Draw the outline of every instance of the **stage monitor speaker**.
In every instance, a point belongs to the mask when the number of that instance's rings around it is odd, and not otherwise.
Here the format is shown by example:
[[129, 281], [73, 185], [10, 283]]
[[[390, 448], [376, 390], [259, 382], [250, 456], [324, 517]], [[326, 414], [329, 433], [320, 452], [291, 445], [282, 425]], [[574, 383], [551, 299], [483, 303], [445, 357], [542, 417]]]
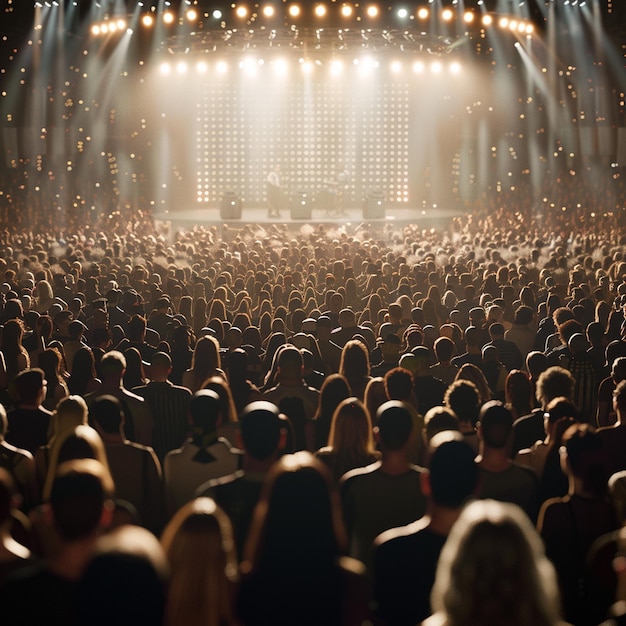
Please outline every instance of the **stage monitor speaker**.
[[305, 219], [310, 220], [312, 213], [312, 196], [307, 192], [301, 191], [295, 193], [291, 200], [290, 207], [291, 219]]
[[364, 200], [363, 209], [363, 219], [385, 219], [385, 205], [383, 192], [379, 190], [374, 190], [369, 192], [368, 192]]
[[242, 202], [240, 197], [234, 191], [226, 191], [222, 196], [220, 204], [220, 218], [223, 220], [237, 220], [241, 219], [242, 211]]

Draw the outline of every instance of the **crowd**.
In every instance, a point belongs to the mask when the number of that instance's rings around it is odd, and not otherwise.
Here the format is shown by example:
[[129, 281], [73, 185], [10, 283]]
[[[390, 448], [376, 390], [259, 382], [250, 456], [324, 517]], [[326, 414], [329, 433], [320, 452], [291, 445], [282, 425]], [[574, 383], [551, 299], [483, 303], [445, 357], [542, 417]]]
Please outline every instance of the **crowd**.
[[177, 233], [134, 216], [133, 224], [13, 225], [0, 232], [0, 621], [7, 624], [165, 624], [169, 625], [344, 624], [535, 625], [621, 623], [626, 613], [626, 321], [626, 252], [619, 184], [598, 191], [599, 197], [565, 184], [533, 202], [524, 192], [501, 194], [441, 228], [401, 226], [255, 225], [200, 227]]

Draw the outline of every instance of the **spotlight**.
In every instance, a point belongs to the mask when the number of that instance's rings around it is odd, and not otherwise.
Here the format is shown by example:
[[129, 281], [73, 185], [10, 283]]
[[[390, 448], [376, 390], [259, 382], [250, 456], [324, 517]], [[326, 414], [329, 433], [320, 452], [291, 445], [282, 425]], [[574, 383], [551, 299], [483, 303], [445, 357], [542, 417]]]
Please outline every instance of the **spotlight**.
[[99, 25], [98, 24], [94, 24], [91, 28], [91, 34], [94, 36], [98, 36], [101, 34], [101, 30]]
[[441, 73], [442, 69], [442, 66], [441, 62], [437, 61], [433, 61], [430, 65], [431, 74], [432, 73], [437, 74]]
[[491, 26], [493, 22], [493, 18], [490, 14], [485, 14], [482, 18], [482, 22], [483, 26]]
[[454, 15], [452, 10], [447, 8], [443, 10], [441, 15], [443, 20], [446, 22], [448, 22], [452, 20]]
[[397, 74], [401, 72], [402, 70], [402, 64], [399, 60], [394, 60], [391, 64], [391, 69], [392, 73]]
[[455, 75], [459, 75], [461, 72], [461, 66], [459, 62], [452, 62], [449, 67], [449, 70], [451, 74]]
[[511, 20], [508, 25], [509, 29], [513, 31], [517, 29], [518, 23], [516, 20]]
[[236, 9], [235, 13], [238, 18], [243, 19], [247, 17], [248, 13], [248, 9], [244, 6], [239, 5]]
[[475, 14], [471, 11], [466, 11], [464, 14], [463, 18], [465, 23], [470, 24], [474, 22]]
[[413, 71], [416, 73], [422, 73], [424, 70], [424, 63], [421, 61], [415, 61], [413, 64]]
[[121, 18], [119, 19], [118, 19], [116, 23], [119, 30], [124, 30], [126, 27], [126, 20]]
[[223, 15], [221, 10], [217, 9], [215, 9], [212, 14], [212, 17], [216, 20], [221, 20]]
[[270, 5], [265, 5], [262, 10], [264, 17], [268, 18], [272, 18], [275, 14], [275, 10], [274, 6]]
[[499, 26], [502, 28], [507, 28], [509, 24], [509, 19], [506, 17], [502, 17], [499, 21]]
[[107, 23], [102, 23], [100, 29], [102, 34], [107, 34], [109, 31], [109, 27]]
[[418, 18], [422, 20], [428, 19], [429, 15], [429, 9], [425, 7], [420, 7], [422, 8], [418, 9], [417, 14]]
[[312, 73], [314, 66], [312, 62], [301, 59], [300, 62], [301, 62], [302, 70], [304, 74], [309, 75]]
[[534, 31], [534, 25], [532, 24], [527, 24], [525, 30], [525, 31], [527, 35], [531, 35]]
[[353, 8], [351, 5], [345, 4], [341, 7], [341, 15], [346, 18], [352, 16], [353, 12]]
[[368, 17], [370, 18], [374, 18], [378, 17], [379, 13], [379, 8], [375, 5], [369, 5], [366, 11]]
[[142, 23], [145, 27], [149, 27], [153, 26], [154, 22], [154, 20], [153, 16], [149, 14], [145, 14], [142, 18]]
[[186, 15], [186, 19], [190, 22], [195, 22], [198, 18], [198, 13], [196, 9], [190, 8], [192, 9], [187, 10]]
[[199, 61], [196, 65], [196, 69], [197, 73], [201, 74], [205, 74], [208, 70], [208, 66], [206, 62], [204, 61]]
[[330, 67], [330, 71], [332, 76], [337, 76], [341, 74], [343, 69], [343, 64], [341, 60], [336, 59], [331, 62]]
[[288, 12], [290, 16], [290, 17], [294, 18], [299, 16], [301, 12], [301, 9], [299, 5], [294, 4], [289, 7]]
[[228, 64], [224, 61], [219, 61], [216, 65], [216, 69], [218, 73], [222, 75], [226, 73], [228, 69]]
[[397, 12], [397, 17], [400, 19], [405, 19], [408, 17], [409, 13], [407, 9], [405, 8], [399, 8]]
[[116, 32], [117, 30], [117, 23], [115, 22], [110, 22], [108, 25], [109, 32], [112, 33]]
[[171, 67], [169, 63], [162, 63], [159, 68], [160, 73], [163, 75], [169, 75], [171, 72]]
[[188, 70], [188, 66], [186, 62], [182, 61], [181, 61], [177, 63], [176, 68], [177, 73], [183, 75], [181, 74], [186, 74]]
[[164, 23], [169, 25], [173, 24], [174, 20], [175, 20], [174, 16], [175, 15], [171, 12], [168, 11], [163, 14], [163, 21]]
[[518, 32], [522, 33], [525, 32], [526, 26], [527, 25], [522, 22], [520, 22], [518, 26]]
[[284, 59], [277, 59], [272, 63], [274, 71], [277, 75], [281, 76], [285, 76], [288, 71], [288, 65]]
[[326, 15], [327, 11], [326, 7], [322, 4], [318, 4], [317, 6], [316, 4], [314, 11], [316, 16], [319, 17], [323, 17]]

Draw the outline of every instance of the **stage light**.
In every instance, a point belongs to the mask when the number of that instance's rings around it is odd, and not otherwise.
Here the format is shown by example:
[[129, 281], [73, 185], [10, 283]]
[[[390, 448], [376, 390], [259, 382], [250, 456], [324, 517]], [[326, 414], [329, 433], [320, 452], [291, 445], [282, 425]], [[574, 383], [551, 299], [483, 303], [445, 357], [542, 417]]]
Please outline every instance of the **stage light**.
[[455, 75], [459, 75], [461, 72], [461, 66], [459, 62], [452, 62], [449, 67], [449, 70], [451, 74]]
[[534, 31], [534, 25], [532, 24], [527, 24], [525, 30], [526, 34], [531, 35]]
[[153, 26], [154, 22], [154, 20], [153, 16], [149, 14], [145, 14], [142, 18], [142, 23], [145, 27], [149, 27]]
[[511, 20], [509, 23], [509, 29], [513, 31], [517, 29], [518, 23], [516, 20]]
[[402, 64], [400, 61], [396, 60], [391, 63], [390, 69], [391, 68], [392, 73], [397, 74], [401, 72], [402, 70]]
[[311, 74], [313, 70], [314, 66], [310, 61], [304, 61], [304, 59], [300, 59], [300, 61], [303, 73], [307, 75]]
[[201, 74], [205, 74], [208, 70], [208, 66], [206, 62], [204, 61], [199, 61], [196, 65], [196, 69], [197, 73]]
[[164, 23], [169, 25], [173, 24], [174, 20], [175, 20], [174, 16], [175, 15], [171, 12], [168, 11], [163, 14], [163, 21]]
[[509, 24], [509, 19], [506, 17], [502, 17], [499, 21], [499, 26], [502, 28], [507, 28]]
[[183, 75], [181, 74], [186, 74], [188, 70], [188, 66], [186, 62], [182, 61], [181, 61], [177, 63], [176, 68], [177, 73]]
[[287, 62], [283, 59], [276, 59], [272, 64], [275, 73], [280, 76], [285, 76], [288, 71], [288, 67]]
[[98, 24], [94, 24], [93, 26], [92, 24], [91, 31], [92, 35], [97, 36], [98, 36], [101, 34], [101, 30], [99, 25]]
[[430, 69], [432, 73], [437, 74], [441, 73], [442, 69], [442, 65], [441, 62], [437, 61], [433, 61], [430, 65]]
[[170, 74], [171, 72], [171, 67], [169, 63], [162, 63], [159, 67], [159, 72], [163, 75], [165, 76]]
[[413, 64], [413, 71], [416, 73], [422, 73], [424, 70], [424, 63], [421, 61], [415, 61]]
[[343, 17], [348, 17], [352, 16], [353, 12], [353, 8], [351, 5], [345, 4], [341, 7], [341, 13]]
[[299, 16], [301, 12], [301, 9], [299, 5], [294, 4], [289, 7], [288, 12], [291, 17], [294, 18]]
[[110, 33], [113, 33], [117, 31], [117, 23], [115, 22], [111, 22], [107, 25]]
[[366, 11], [368, 17], [373, 18], [374, 18], [378, 17], [379, 13], [379, 9], [378, 7], [374, 5], [369, 5]]
[[215, 9], [212, 14], [212, 17], [216, 20], [221, 20], [223, 15], [221, 10], [217, 9]]
[[326, 7], [321, 4], [317, 4], [314, 10], [316, 16], [319, 17], [323, 17], [326, 15], [327, 11]]
[[493, 17], [489, 14], [485, 14], [482, 18], [482, 24], [487, 27], [492, 25], [493, 21]]
[[192, 8], [186, 11], [186, 17], [189, 22], [195, 22], [198, 18], [198, 14], [196, 10]]
[[116, 23], [119, 30], [124, 30], [126, 27], [126, 20], [121, 18], [119, 19], [118, 19]]
[[422, 20], [428, 19], [429, 15], [429, 9], [425, 7], [420, 7], [422, 8], [418, 9], [417, 14], [418, 18]]
[[102, 34], [106, 34], [109, 32], [109, 28], [107, 23], [103, 23], [100, 28]]
[[518, 26], [518, 32], [522, 33], [525, 32], [526, 26], [523, 22], [519, 22], [521, 23]]
[[267, 5], [263, 7], [263, 13], [264, 17], [268, 18], [272, 18], [275, 14], [275, 10], [274, 6], [270, 5]]
[[332, 76], [337, 76], [341, 74], [343, 70], [343, 64], [341, 60], [336, 59], [331, 62], [330, 67], [330, 71]]
[[243, 19], [247, 17], [248, 13], [248, 9], [246, 7], [239, 5], [236, 9], [235, 13], [238, 18]]
[[219, 74], [224, 74], [228, 71], [228, 66], [226, 62], [224, 61], [219, 61], [216, 65], [216, 69]]
[[399, 8], [397, 12], [397, 17], [401, 19], [405, 19], [408, 17], [409, 13], [407, 9], [405, 8]]
[[475, 16], [473, 12], [471, 11], [466, 11], [464, 14], [463, 18], [465, 23], [470, 24], [474, 22]]
[[451, 21], [453, 19], [454, 15], [453, 11], [451, 9], [445, 8], [442, 12], [441, 16], [444, 21], [447, 22]]

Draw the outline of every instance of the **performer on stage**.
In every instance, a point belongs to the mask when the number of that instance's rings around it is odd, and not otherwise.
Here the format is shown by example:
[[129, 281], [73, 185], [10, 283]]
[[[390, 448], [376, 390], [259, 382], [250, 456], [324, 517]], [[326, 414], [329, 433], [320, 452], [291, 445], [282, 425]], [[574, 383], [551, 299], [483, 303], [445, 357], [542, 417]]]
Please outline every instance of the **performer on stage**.
[[267, 182], [268, 217], [280, 217], [280, 209], [282, 202], [282, 191], [280, 181], [280, 165], [276, 164], [267, 176]]

